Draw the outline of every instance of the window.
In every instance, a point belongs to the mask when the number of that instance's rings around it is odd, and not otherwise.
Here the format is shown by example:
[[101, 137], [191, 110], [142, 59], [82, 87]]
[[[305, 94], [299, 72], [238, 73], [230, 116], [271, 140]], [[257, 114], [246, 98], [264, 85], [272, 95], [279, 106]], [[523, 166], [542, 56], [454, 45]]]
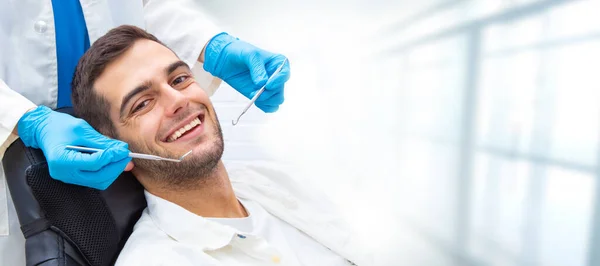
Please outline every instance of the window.
[[406, 27], [408, 35], [392, 55], [398, 62], [401, 81], [394, 83], [400, 92], [397, 101], [397, 116], [401, 130], [399, 148], [406, 156], [401, 157], [400, 168], [409, 176], [405, 190], [412, 191], [413, 207], [406, 215], [423, 228], [451, 252], [483, 265], [592, 266], [593, 262], [599, 263], [600, 240], [590, 236], [600, 230], [600, 221], [594, 221], [595, 210], [600, 209], [599, 184], [600, 81], [600, 0], [575, 1], [526, 1], [458, 1], [447, 9]]

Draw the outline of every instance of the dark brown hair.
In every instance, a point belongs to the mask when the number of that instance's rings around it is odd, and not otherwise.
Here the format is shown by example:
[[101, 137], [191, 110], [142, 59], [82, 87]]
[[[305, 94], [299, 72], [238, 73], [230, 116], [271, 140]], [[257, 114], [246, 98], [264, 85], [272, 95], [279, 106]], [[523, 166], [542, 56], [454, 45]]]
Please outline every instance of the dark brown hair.
[[101, 133], [111, 137], [116, 137], [116, 131], [114, 126], [110, 119], [109, 111], [110, 105], [108, 101], [101, 95], [96, 92], [93, 86], [95, 82], [103, 72], [108, 64], [114, 61], [130, 49], [137, 40], [145, 39], [157, 42], [162, 44], [156, 37], [140, 28], [128, 25], [124, 25], [113, 29], [103, 36], [96, 40], [80, 59], [76, 68], [72, 82], [72, 101], [75, 115], [85, 120], [94, 128]]

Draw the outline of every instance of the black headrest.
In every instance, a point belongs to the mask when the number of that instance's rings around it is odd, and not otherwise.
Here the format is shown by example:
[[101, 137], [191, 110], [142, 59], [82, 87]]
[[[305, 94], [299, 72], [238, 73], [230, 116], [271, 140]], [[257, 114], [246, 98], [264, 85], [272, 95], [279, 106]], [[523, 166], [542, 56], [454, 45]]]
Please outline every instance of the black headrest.
[[[9, 189], [13, 198], [22, 231], [26, 239], [26, 255], [27, 265], [37, 265], [42, 262], [46, 265], [56, 265], [50, 261], [56, 261], [57, 265], [113, 265], [119, 253], [146, 205], [142, 186], [129, 172], [123, 173], [105, 192], [80, 186], [67, 184], [50, 177], [45, 158], [41, 150], [25, 147], [21, 141], [17, 140], [7, 150], [3, 159], [3, 164]], [[59, 110], [71, 114], [72, 108]]]

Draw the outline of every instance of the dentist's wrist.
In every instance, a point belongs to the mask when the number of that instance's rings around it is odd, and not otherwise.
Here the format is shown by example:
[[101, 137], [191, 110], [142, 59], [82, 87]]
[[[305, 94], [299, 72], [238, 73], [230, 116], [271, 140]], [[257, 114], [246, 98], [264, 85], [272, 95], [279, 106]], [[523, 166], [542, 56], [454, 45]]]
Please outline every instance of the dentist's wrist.
[[39, 144], [37, 140], [38, 128], [39, 124], [43, 122], [50, 114], [52, 111], [51, 109], [45, 106], [41, 105], [31, 109], [24, 114], [19, 120], [16, 127], [17, 134], [21, 139], [26, 146], [35, 148], [39, 148]]
[[238, 39], [224, 32], [216, 35], [212, 38], [208, 42], [205, 47], [204, 56], [204, 60], [203, 64], [204, 70], [210, 73], [214, 76], [219, 76], [217, 75], [218, 71], [217, 68], [223, 66], [218, 64], [219, 59], [223, 50], [230, 44]]
[[[13, 129], [12, 131], [12, 135], [13, 134], [17, 136], [19, 136], [18, 129], [18, 122]], [[33, 107], [29, 109], [24, 113], [22, 117], [26, 114], [32, 111], [38, 107], [36, 106], [34, 107]]]

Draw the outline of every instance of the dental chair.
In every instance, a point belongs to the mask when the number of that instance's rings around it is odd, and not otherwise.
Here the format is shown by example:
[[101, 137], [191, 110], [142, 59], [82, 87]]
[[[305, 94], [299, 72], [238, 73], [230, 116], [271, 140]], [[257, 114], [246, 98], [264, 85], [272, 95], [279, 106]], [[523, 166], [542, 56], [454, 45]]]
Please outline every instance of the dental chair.
[[[51, 178], [45, 158], [41, 150], [25, 147], [21, 141], [17, 140], [6, 151], [3, 161], [8, 187], [13, 198], [21, 228], [26, 240], [25, 249], [27, 266], [39, 265], [44, 266], [96, 266], [113, 265], [119, 253], [132, 231], [135, 223], [139, 218], [146, 204], [142, 185], [128, 172], [123, 173], [107, 190], [103, 191], [64, 183]], [[71, 108], [56, 110], [73, 115]]]

